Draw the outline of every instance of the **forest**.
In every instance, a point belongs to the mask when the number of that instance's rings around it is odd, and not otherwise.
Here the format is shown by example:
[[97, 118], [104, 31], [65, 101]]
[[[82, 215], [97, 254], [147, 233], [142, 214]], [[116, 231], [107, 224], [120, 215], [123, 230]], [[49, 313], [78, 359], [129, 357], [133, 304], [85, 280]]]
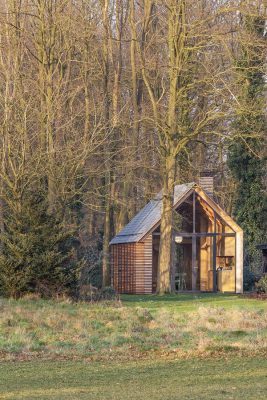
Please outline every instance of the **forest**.
[[[260, 253], [256, 246], [267, 241], [267, 149], [266, 98], [267, 0], [28, 0], [0, 0], [0, 285], [1, 295], [17, 298], [30, 291], [48, 297], [64, 293], [76, 297], [83, 286], [110, 287], [109, 242], [158, 191], [163, 190], [162, 224], [167, 230], [161, 242], [160, 265], [168, 263], [171, 256], [170, 242], [171, 238], [173, 189], [176, 183], [196, 182], [202, 170], [211, 170], [215, 180], [215, 194], [219, 204], [245, 231], [245, 288], [249, 289], [261, 271]], [[163, 282], [162, 291], [168, 291], [168, 282]]]

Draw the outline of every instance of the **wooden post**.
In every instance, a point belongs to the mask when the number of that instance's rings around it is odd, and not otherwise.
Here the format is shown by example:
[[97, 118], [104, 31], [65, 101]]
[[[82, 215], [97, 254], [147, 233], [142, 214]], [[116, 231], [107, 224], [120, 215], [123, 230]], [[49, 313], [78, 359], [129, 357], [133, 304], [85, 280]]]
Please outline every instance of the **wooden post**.
[[176, 245], [175, 238], [175, 234], [173, 231], [172, 236], [172, 249], [171, 266], [171, 291], [174, 292], [175, 292], [175, 283], [176, 265]]
[[216, 271], [216, 261], [217, 251], [216, 244], [217, 246], [216, 239], [217, 239], [216, 232], [216, 214], [214, 210], [214, 231], [213, 233], [215, 234], [213, 238], [212, 258], [213, 272], [213, 291], [216, 292], [217, 292]]
[[196, 239], [197, 241], [196, 235], [193, 235], [192, 238], [192, 291], [196, 290], [197, 277], [197, 273], [196, 256]]
[[192, 237], [192, 291], [196, 290], [197, 278], [197, 272], [196, 253], [197, 253], [196, 248], [196, 241], [195, 228], [196, 214], [196, 195], [194, 190], [193, 195], [193, 233], [194, 233]]
[[215, 292], [217, 291], [216, 274], [216, 252], [217, 254], [216, 247], [216, 236], [214, 236], [213, 239], [213, 257], [212, 255], [213, 261], [212, 259], [213, 265], [213, 291]]
[[243, 293], [243, 231], [240, 231], [236, 233], [236, 293]]
[[193, 233], [197, 232], [196, 231], [196, 194], [194, 190], [193, 195]]

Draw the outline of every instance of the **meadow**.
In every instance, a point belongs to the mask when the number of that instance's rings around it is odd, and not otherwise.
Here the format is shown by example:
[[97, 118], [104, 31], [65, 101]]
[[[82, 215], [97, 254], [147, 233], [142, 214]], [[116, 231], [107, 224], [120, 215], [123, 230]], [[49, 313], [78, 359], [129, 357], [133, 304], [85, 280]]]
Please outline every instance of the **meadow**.
[[113, 399], [120, 400], [153, 398], [157, 399], [248, 399], [265, 398], [267, 387], [267, 302], [235, 295], [204, 294], [198, 295], [181, 294], [169, 296], [122, 296], [120, 300], [102, 303], [74, 303], [67, 299], [49, 300], [28, 297], [18, 300], [0, 299], [0, 399], [56, 399], [83, 399], [98, 400]]
[[26, 298], [19, 300], [0, 299], [0, 356], [2, 360], [29, 360], [38, 358], [49, 359], [90, 359], [95, 361], [109, 359], [123, 360], [159, 357], [196, 357], [225, 354], [257, 355], [261, 356], [267, 353], [267, 302], [230, 295], [215, 295], [211, 294], [191, 295], [161, 296], [122, 296], [121, 301], [91, 304], [87, 303], [73, 303], [67, 300], [50, 301], [33, 298]]

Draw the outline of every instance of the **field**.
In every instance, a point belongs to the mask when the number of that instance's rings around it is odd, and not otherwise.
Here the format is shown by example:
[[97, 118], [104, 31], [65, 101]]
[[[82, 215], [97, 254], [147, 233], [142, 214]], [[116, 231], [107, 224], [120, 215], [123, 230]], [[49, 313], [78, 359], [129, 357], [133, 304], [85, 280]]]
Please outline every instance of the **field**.
[[95, 304], [73, 303], [67, 300], [49, 301], [27, 298], [16, 301], [0, 299], [0, 399], [144, 399], [150, 396], [156, 399], [219, 399], [264, 398], [267, 387], [267, 302], [234, 295], [203, 294], [199, 295], [181, 295], [168, 296], [122, 296], [121, 301]]
[[120, 302], [93, 304], [83, 303], [73, 304], [67, 301], [47, 301], [38, 299], [0, 300], [0, 356], [2, 360], [29, 360], [37, 358], [61, 359], [84, 358], [97, 361], [107, 359], [132, 359], [163, 356], [172, 357], [204, 356], [225, 353], [264, 355], [267, 349], [267, 302], [226, 295], [186, 295], [156, 297], [124, 296]]
[[36, 399], [43, 400], [47, 399], [60, 400], [142, 400], [146, 399], [163, 400], [174, 400], [183, 399], [198, 400], [231, 399], [236, 400], [265, 399], [267, 388], [267, 361], [263, 359], [247, 358], [237, 358], [225, 360], [207, 360], [145, 361], [121, 363], [114, 362], [110, 364], [92, 363], [68, 361], [62, 362], [47, 362], [5, 363], [0, 365], [0, 399], [7, 400], [31, 400]]

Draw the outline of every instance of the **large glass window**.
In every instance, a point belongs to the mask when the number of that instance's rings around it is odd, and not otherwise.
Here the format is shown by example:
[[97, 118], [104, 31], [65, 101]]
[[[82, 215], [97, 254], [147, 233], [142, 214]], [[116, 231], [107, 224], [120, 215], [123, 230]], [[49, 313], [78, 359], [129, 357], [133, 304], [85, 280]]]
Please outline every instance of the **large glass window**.
[[[235, 292], [235, 233], [227, 223], [227, 215], [225, 220], [218, 215], [211, 206], [195, 193], [191, 195], [179, 206], [174, 214], [174, 220], [173, 224], [174, 232], [174, 252], [175, 258], [172, 272], [175, 282], [176, 291], [197, 290], [210, 292], [217, 290], [224, 292]], [[154, 276], [156, 281], [157, 264], [154, 265]]]
[[175, 242], [175, 282], [175, 287], [177, 291], [181, 291], [192, 290], [192, 237], [188, 237], [180, 239], [178, 243]]
[[193, 195], [192, 195], [187, 198], [176, 211], [176, 213], [174, 213], [173, 223], [173, 227], [176, 232], [180, 232], [191, 233], [193, 232]]

